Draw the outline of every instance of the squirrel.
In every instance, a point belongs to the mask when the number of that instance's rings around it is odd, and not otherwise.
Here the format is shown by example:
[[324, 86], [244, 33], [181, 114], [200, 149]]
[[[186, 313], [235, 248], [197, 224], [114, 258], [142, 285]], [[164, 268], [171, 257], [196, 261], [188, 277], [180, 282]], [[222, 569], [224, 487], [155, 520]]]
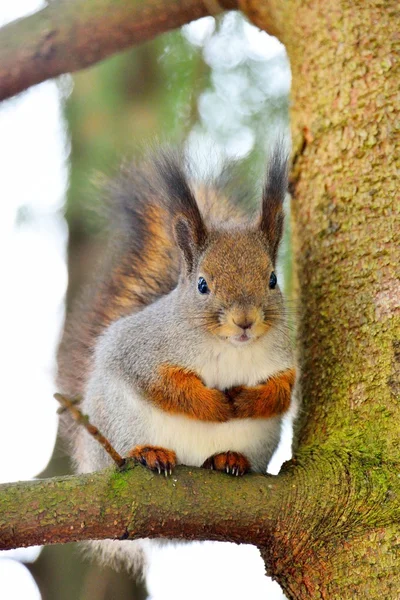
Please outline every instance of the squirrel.
[[[279, 442], [282, 416], [297, 411], [296, 367], [285, 306], [275, 271], [284, 222], [283, 201], [287, 191], [288, 158], [281, 144], [276, 144], [270, 156], [259, 215], [250, 217], [238, 204], [230, 201], [218, 182], [195, 183], [188, 177], [183, 155], [176, 151], [161, 150], [138, 166], [123, 168], [118, 179], [108, 185], [106, 193], [113, 223], [111, 236], [112, 250], [107, 252], [107, 264], [67, 323], [59, 354], [58, 384], [65, 394], [82, 396], [82, 410], [124, 457], [129, 456], [152, 471], [169, 475], [177, 464], [207, 468], [239, 476], [249, 471], [265, 472], [269, 461]], [[110, 464], [110, 459], [99, 444], [81, 428], [67, 427], [67, 435], [73, 438], [73, 458], [79, 473], [97, 470]], [[102, 553], [130, 563], [129, 552], [122, 545], [137, 542], [98, 542]]]

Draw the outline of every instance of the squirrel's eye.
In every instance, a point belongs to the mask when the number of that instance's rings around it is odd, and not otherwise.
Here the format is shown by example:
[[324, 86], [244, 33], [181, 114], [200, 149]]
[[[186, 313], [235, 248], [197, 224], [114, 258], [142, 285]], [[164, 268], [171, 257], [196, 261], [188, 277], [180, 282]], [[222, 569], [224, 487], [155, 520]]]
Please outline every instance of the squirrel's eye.
[[270, 276], [269, 283], [269, 287], [270, 289], [274, 289], [276, 287], [277, 281], [277, 277], [275, 273], [273, 271]]
[[209, 293], [210, 290], [209, 289], [206, 280], [202, 277], [201, 276], [198, 280], [198, 290], [201, 294], [205, 294]]

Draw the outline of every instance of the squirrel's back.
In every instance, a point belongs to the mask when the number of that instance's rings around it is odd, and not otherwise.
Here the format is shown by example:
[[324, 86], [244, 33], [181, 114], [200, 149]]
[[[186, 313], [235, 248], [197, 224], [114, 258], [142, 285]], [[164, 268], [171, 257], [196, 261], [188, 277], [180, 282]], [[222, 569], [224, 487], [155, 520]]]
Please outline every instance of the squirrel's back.
[[[171, 181], [181, 182], [180, 171], [184, 170], [184, 160], [179, 153], [164, 151], [139, 165], [127, 165], [121, 168], [120, 175], [105, 186], [104, 196], [110, 222], [108, 246], [104, 254], [102, 265], [68, 316], [58, 355], [58, 386], [65, 393], [71, 396], [82, 395], [86, 384], [97, 338], [111, 323], [123, 316], [139, 311], [174, 289], [178, 281], [180, 269], [180, 255], [173, 235], [172, 218], [163, 200], [163, 194], [157, 174], [162, 160], [162, 169], [169, 170]], [[222, 185], [217, 181], [212, 183], [193, 184], [197, 202], [206, 224], [239, 223], [245, 218], [238, 204], [228, 201], [222, 190]], [[152, 163], [158, 161], [157, 169]]]

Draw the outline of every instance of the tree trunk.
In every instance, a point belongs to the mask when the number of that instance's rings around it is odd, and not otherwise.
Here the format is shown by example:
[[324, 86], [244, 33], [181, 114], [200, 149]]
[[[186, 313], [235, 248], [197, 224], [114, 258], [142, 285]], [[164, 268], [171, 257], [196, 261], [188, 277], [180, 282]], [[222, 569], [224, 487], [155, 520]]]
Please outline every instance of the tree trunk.
[[[302, 357], [304, 408], [299, 453], [311, 448], [332, 449], [331, 459], [315, 462], [316, 473], [333, 479], [328, 498], [319, 496], [317, 487], [311, 506], [302, 507], [302, 497], [297, 499], [301, 516], [285, 532], [287, 543], [263, 551], [266, 562], [289, 598], [396, 598], [400, 596], [399, 514], [385, 514], [385, 502], [399, 476], [400, 368], [399, 200], [396, 177], [399, 167], [398, 103], [399, 97], [399, 3], [361, 0], [262, 2], [249, 0], [243, 8], [260, 27], [276, 32], [287, 48], [293, 72], [293, 131], [295, 158], [293, 177], [293, 213], [298, 284], [301, 313], [300, 352]], [[362, 488], [372, 487], [361, 501], [350, 487], [347, 460], [353, 465], [352, 479]], [[331, 514], [319, 522], [320, 505], [330, 505]], [[381, 515], [379, 527], [370, 522], [371, 515]], [[286, 571], [278, 564], [283, 551]], [[376, 482], [372, 483], [371, 472], [375, 470]]]

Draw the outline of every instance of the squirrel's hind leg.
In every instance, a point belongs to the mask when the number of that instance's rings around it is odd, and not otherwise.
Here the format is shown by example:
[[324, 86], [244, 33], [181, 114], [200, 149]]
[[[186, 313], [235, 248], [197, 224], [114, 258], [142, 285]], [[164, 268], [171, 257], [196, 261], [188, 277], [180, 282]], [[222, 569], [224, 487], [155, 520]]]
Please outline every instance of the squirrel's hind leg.
[[215, 454], [207, 459], [203, 464], [202, 467], [219, 471], [222, 471], [235, 476], [241, 476], [250, 471], [251, 466], [249, 460], [241, 453], [230, 451]]
[[147, 445], [137, 445], [129, 452], [128, 456], [132, 458], [139, 463], [151, 470], [156, 471], [160, 474], [162, 473], [166, 476], [172, 474], [172, 471], [176, 464], [176, 455], [174, 451], [157, 446]]

